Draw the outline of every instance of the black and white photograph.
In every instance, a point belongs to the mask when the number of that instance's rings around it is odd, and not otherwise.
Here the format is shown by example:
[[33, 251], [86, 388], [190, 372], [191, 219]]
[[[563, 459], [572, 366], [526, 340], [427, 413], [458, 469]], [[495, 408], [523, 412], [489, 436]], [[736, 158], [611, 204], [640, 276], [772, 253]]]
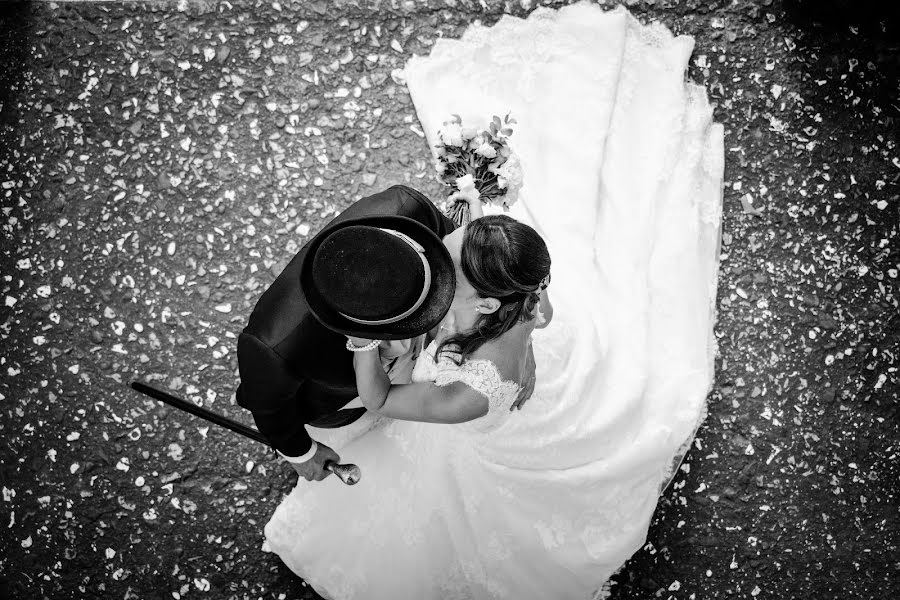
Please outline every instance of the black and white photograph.
[[900, 5], [872, 0], [264, 0], [10, 1], [0, 3], [0, 488], [0, 599], [251, 600], [896, 600], [900, 588]]

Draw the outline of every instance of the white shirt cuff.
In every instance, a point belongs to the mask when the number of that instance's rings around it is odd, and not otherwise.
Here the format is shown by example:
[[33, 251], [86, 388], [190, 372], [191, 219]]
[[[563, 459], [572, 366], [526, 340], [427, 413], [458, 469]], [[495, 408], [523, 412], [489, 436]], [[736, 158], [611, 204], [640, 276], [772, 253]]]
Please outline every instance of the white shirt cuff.
[[318, 447], [317, 443], [313, 440], [310, 448], [307, 452], [302, 455], [297, 457], [293, 457], [287, 456], [278, 451], [277, 452], [285, 461], [294, 464], [298, 464], [306, 462], [314, 456], [317, 451]]

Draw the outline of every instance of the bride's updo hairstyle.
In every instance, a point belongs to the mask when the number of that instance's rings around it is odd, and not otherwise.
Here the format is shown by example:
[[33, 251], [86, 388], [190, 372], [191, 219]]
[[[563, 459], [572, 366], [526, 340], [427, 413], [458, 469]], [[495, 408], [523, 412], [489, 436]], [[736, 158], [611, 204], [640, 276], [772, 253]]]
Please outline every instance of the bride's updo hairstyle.
[[458, 353], [460, 364], [486, 342], [499, 337], [519, 323], [535, 319], [535, 310], [550, 272], [551, 260], [545, 241], [532, 227], [505, 215], [492, 215], [476, 219], [467, 224], [461, 247], [461, 267], [464, 275], [481, 298], [497, 298], [501, 304], [495, 312], [481, 315], [472, 331], [448, 337], [438, 349], [438, 355], [446, 347]]

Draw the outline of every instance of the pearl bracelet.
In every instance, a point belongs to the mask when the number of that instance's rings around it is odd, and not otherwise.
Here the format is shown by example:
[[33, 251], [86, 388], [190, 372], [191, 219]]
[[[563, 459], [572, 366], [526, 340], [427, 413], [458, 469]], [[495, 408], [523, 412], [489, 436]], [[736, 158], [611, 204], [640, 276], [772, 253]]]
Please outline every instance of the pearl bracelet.
[[349, 338], [346, 343], [346, 349], [354, 353], [359, 352], [365, 352], [373, 350], [377, 348], [380, 344], [381, 340], [372, 340], [367, 344], [363, 346], [359, 347], [354, 345], [352, 341]]

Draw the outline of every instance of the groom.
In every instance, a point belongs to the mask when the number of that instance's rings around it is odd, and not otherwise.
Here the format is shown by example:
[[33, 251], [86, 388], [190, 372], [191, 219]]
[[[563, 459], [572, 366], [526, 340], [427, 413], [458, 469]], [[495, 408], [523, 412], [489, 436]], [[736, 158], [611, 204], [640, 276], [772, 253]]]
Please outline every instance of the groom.
[[419, 346], [402, 340], [413, 340], [435, 327], [449, 310], [455, 291], [455, 269], [451, 258], [441, 240], [456, 227], [423, 194], [408, 187], [398, 185], [358, 201], [331, 221], [299, 251], [258, 302], [238, 340], [238, 360], [241, 382], [236, 394], [237, 404], [251, 411], [258, 429], [300, 476], [310, 481], [322, 480], [331, 473], [324, 468], [327, 461], [340, 462], [336, 451], [312, 440], [305, 425], [323, 428], [343, 427], [361, 418], [366, 408], [343, 408], [358, 396], [347, 336], [389, 341], [382, 342], [382, 355], [389, 354], [391, 342], [406, 351], [385, 365], [388, 372], [403, 369], [406, 380]]

